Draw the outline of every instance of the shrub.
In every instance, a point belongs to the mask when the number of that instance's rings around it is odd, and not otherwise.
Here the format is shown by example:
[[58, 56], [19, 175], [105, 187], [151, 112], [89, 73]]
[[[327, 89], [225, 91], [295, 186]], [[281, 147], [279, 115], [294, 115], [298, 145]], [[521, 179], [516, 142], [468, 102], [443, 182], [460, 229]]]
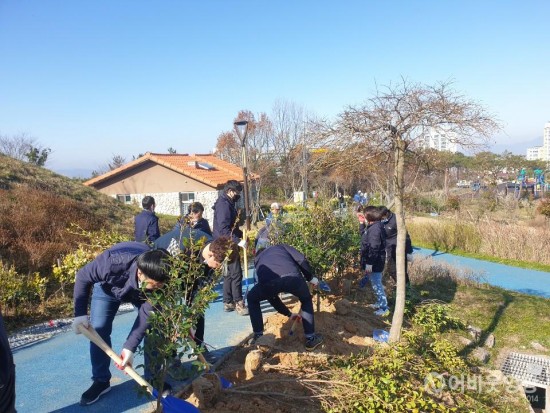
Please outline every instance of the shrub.
[[26, 275], [18, 274], [13, 265], [9, 266], [0, 261], [0, 302], [1, 306], [12, 310], [16, 315], [20, 309], [29, 306], [36, 308], [36, 303], [41, 303], [44, 301], [46, 290], [47, 279], [41, 276], [37, 273]]
[[544, 198], [539, 201], [539, 202], [536, 209], [536, 212], [542, 215], [547, 219], [550, 219], [550, 198]]

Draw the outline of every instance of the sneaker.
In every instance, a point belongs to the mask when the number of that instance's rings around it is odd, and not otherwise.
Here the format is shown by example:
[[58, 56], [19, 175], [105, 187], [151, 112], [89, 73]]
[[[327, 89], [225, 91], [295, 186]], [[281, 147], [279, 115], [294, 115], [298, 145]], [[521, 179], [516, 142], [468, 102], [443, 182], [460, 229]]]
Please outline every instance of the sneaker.
[[374, 312], [374, 314], [378, 316], [385, 317], [389, 315], [389, 309], [388, 309], [381, 308]]
[[242, 301], [237, 302], [235, 308], [238, 314], [242, 316], [246, 316], [249, 315], [249, 312], [247, 307], [245, 306], [244, 301], [240, 300]]
[[323, 343], [323, 339], [321, 335], [317, 334], [309, 338], [306, 338], [305, 347], [306, 351], [312, 351], [316, 349], [319, 345]]
[[164, 398], [172, 394], [172, 391], [173, 389], [171, 384], [165, 381], [163, 384], [162, 398], [163, 396]]
[[254, 345], [259, 338], [263, 336], [263, 333], [256, 333], [258, 334], [254, 334], [252, 338], [248, 341], [248, 345]]
[[96, 402], [101, 396], [105, 394], [111, 390], [110, 383], [106, 382], [94, 381], [90, 388], [85, 392], [81, 395], [80, 405], [90, 405]]
[[235, 310], [235, 304], [233, 303], [224, 303], [224, 311], [227, 312], [231, 312]]

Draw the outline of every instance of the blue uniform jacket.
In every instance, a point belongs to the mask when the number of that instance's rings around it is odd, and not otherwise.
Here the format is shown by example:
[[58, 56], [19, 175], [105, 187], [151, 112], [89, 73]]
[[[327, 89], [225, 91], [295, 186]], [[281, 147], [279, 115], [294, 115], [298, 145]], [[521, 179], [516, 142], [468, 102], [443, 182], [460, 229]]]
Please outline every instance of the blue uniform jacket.
[[100, 283], [105, 293], [110, 295], [122, 302], [130, 302], [139, 308], [138, 315], [126, 342], [123, 347], [135, 352], [136, 349], [143, 338], [148, 327], [147, 319], [152, 309], [151, 303], [147, 302], [138, 285], [136, 258], [143, 253], [150, 250], [149, 246], [140, 242], [122, 242], [106, 250], [77, 272], [74, 290], [74, 297], [75, 317], [86, 315], [88, 311], [88, 303], [91, 290], [95, 283]]
[[259, 284], [265, 284], [272, 280], [288, 276], [304, 276], [308, 282], [313, 278], [313, 272], [308, 261], [304, 255], [294, 248], [285, 244], [279, 244], [267, 248], [256, 256], [254, 261], [257, 279]]
[[236, 223], [237, 217], [237, 209], [234, 202], [230, 199], [226, 193], [222, 193], [216, 201], [213, 207], [214, 212], [213, 235], [215, 239], [221, 236], [231, 236], [234, 242], [239, 243], [242, 237], [242, 232], [238, 227], [238, 223]]
[[366, 265], [372, 265], [372, 272], [382, 272], [384, 268], [386, 253], [386, 235], [383, 224], [379, 221], [366, 225], [366, 228], [361, 237], [361, 246], [360, 250], [361, 256], [361, 268], [364, 269]]
[[144, 210], [138, 214], [135, 218], [135, 241], [142, 242], [152, 242], [156, 240], [160, 236], [160, 232], [158, 222], [158, 217], [151, 210]]

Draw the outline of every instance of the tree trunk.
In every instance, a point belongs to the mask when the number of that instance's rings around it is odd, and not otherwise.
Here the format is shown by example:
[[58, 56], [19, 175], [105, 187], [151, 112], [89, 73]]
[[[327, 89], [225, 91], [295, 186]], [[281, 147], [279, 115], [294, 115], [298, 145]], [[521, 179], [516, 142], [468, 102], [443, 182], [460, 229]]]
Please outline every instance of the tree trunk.
[[405, 252], [406, 230], [403, 205], [404, 187], [404, 171], [406, 142], [402, 140], [401, 136], [397, 136], [395, 152], [394, 186], [395, 192], [395, 211], [397, 223], [396, 271], [396, 275], [397, 281], [395, 307], [390, 332], [389, 341], [393, 343], [400, 340], [403, 322], [405, 305], [406, 284], [405, 271], [405, 262], [406, 256]]

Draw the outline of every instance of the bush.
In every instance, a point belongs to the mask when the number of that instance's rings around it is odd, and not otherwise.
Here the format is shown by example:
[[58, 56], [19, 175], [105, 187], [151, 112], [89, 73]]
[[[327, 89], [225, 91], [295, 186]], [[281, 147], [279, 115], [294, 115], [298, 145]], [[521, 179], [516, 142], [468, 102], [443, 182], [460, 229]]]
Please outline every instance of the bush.
[[9, 267], [0, 261], [0, 305], [12, 311], [17, 315], [19, 310], [30, 306], [37, 309], [36, 303], [41, 303], [44, 301], [46, 290], [47, 279], [36, 273], [25, 275], [18, 274], [13, 265]]
[[545, 216], [546, 219], [550, 219], [550, 198], [544, 198], [539, 201], [539, 202], [536, 209], [536, 212], [544, 216]]

